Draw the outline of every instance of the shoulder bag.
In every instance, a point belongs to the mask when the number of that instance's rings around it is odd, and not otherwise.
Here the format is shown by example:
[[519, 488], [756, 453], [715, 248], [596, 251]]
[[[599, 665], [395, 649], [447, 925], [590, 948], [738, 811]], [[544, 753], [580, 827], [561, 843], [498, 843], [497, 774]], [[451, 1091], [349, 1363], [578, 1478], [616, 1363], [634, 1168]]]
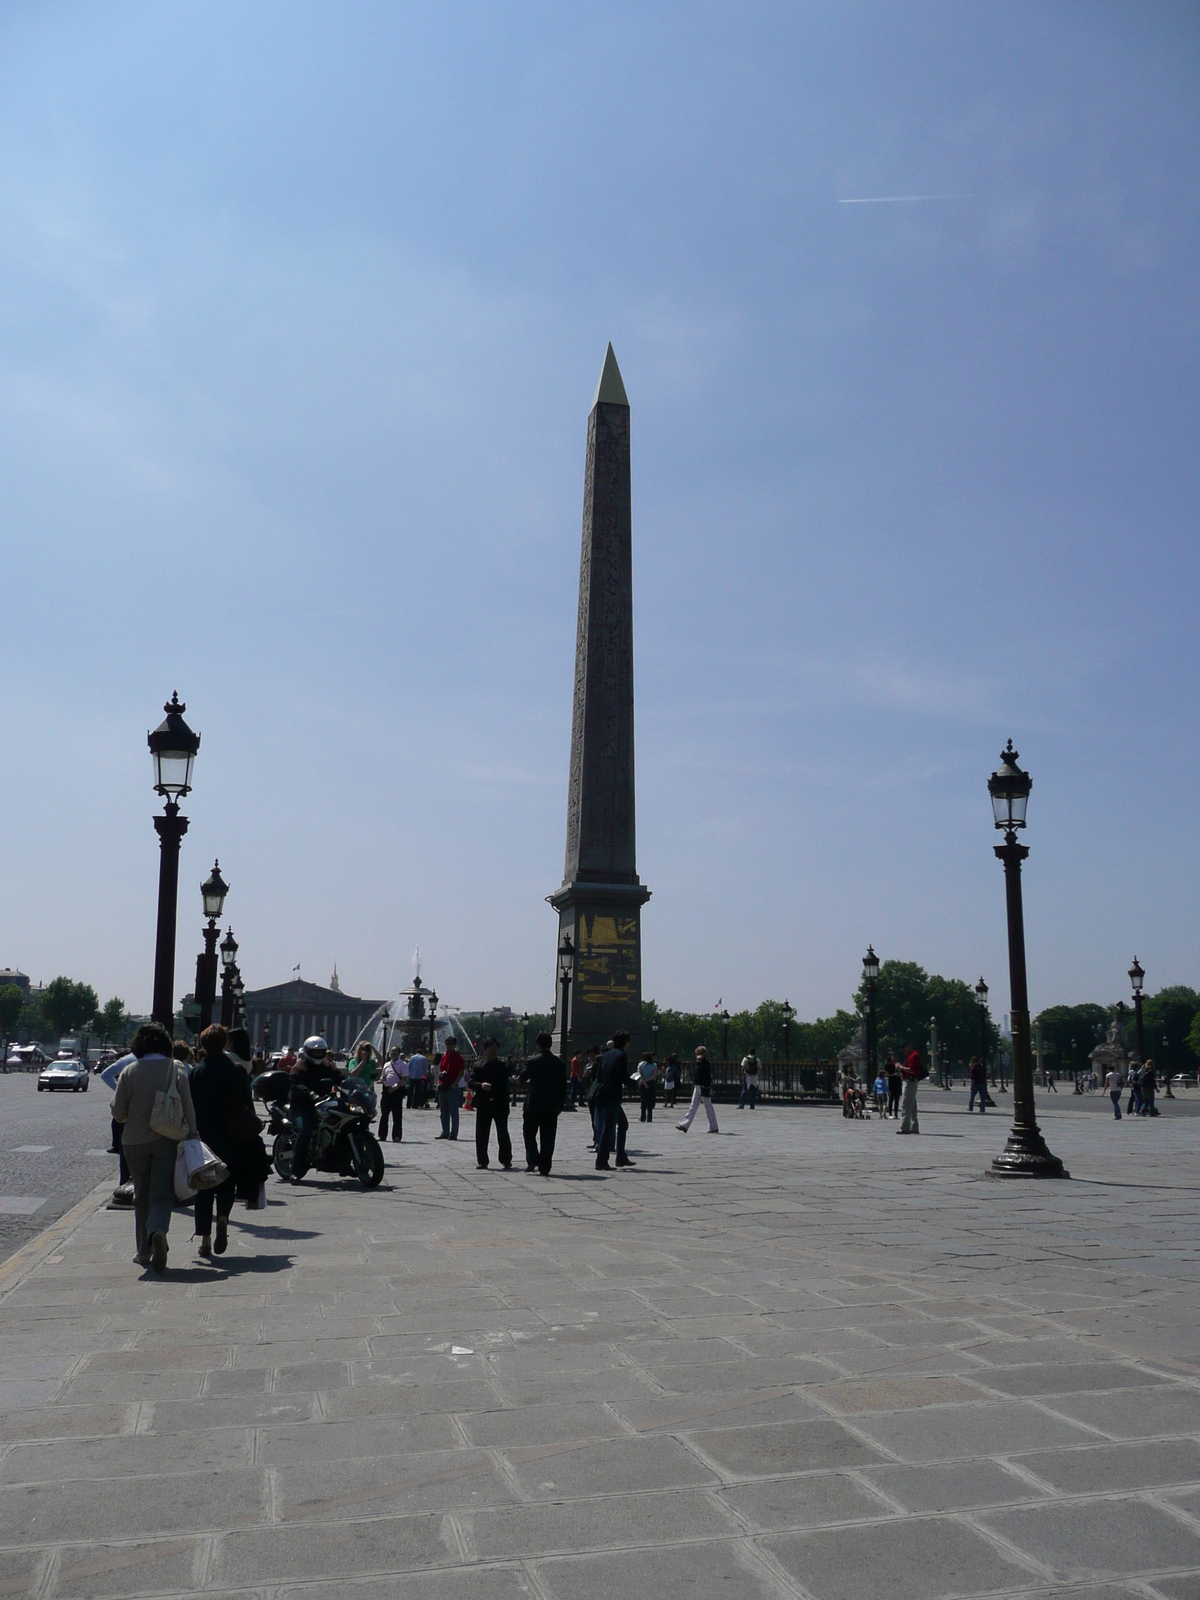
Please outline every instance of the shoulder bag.
[[151, 1131], [158, 1136], [178, 1142], [183, 1139], [187, 1131], [184, 1115], [182, 1097], [179, 1091], [177, 1078], [178, 1068], [172, 1059], [168, 1064], [169, 1076], [162, 1089], [157, 1092], [149, 1120]]

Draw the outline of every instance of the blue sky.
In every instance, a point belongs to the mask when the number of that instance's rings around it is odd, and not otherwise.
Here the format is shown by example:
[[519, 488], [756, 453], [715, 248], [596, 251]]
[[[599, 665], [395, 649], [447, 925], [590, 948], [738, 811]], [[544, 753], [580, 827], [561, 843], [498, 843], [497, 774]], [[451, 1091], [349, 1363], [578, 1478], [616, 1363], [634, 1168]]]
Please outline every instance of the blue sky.
[[183, 855], [178, 992], [191, 986], [202, 877], [219, 854], [249, 985], [305, 974], [379, 996], [407, 981], [419, 941], [426, 975], [452, 1004], [549, 1005], [556, 921], [543, 899], [561, 880], [586, 409], [610, 338], [632, 402], [639, 869], [654, 895], [643, 916], [645, 994], [686, 1009], [788, 997], [809, 1017], [848, 1001], [865, 947], [991, 986], [998, 1011], [1008, 1004], [1002, 889], [984, 783], [1010, 733], [1034, 776], [1026, 888], [1031, 1004], [1117, 998], [1135, 950], [1150, 987], [1200, 980], [1196, 839], [1199, 13], [1181, 4], [607, 6], [9, 3], [0, 14], [0, 472], [3, 478], [3, 840], [0, 961], [150, 1004], [157, 862], [145, 735], [176, 688], [203, 738]]

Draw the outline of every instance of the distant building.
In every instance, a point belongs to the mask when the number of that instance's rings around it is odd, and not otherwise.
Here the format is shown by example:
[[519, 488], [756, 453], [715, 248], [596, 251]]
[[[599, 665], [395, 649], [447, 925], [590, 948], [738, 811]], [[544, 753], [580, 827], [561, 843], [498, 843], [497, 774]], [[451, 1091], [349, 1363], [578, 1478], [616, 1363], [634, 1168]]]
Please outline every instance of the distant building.
[[288, 983], [244, 993], [244, 1007], [252, 1043], [256, 1047], [265, 1044], [268, 1027], [270, 1048], [296, 1047], [313, 1034], [323, 1035], [332, 1049], [347, 1050], [383, 1002], [348, 995], [341, 990], [335, 973], [334, 983], [328, 988], [296, 977]]
[[0, 970], [0, 988], [14, 986], [18, 988], [28, 997], [30, 991], [30, 978], [24, 973], [16, 969], [5, 968]]

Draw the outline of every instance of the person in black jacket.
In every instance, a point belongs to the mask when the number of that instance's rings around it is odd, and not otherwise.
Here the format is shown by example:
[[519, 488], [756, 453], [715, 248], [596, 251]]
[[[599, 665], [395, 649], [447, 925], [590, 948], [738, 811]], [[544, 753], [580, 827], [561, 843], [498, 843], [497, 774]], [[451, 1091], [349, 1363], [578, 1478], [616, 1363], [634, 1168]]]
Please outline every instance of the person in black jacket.
[[[239, 1062], [226, 1053], [227, 1030], [218, 1024], [205, 1029], [199, 1041], [205, 1055], [191, 1073], [191, 1087], [199, 1137], [229, 1169], [229, 1175], [218, 1187], [198, 1190], [195, 1201], [195, 1233], [200, 1237], [199, 1254], [208, 1259], [226, 1252], [228, 1221], [236, 1194], [244, 1141], [236, 1137], [239, 1118], [247, 1126], [246, 1113], [255, 1118], [249, 1077]], [[215, 1244], [211, 1237], [214, 1203], [217, 1215]]]
[[708, 1131], [714, 1135], [719, 1131], [711, 1096], [712, 1070], [708, 1059], [706, 1047], [700, 1045], [695, 1052], [695, 1064], [693, 1076], [694, 1090], [689, 1108], [683, 1119], [677, 1126], [680, 1131], [688, 1132], [700, 1106], [704, 1106], [709, 1126]]
[[509, 1078], [508, 1063], [499, 1057], [499, 1040], [492, 1036], [484, 1043], [484, 1060], [475, 1062], [470, 1079], [476, 1111], [476, 1147], [478, 1168], [485, 1169], [489, 1166], [488, 1144], [493, 1121], [496, 1129], [498, 1157], [501, 1165], [506, 1171], [512, 1166], [512, 1147], [508, 1129], [509, 1099]]
[[628, 1033], [620, 1031], [613, 1035], [612, 1047], [604, 1054], [596, 1077], [600, 1086], [597, 1103], [596, 1170], [609, 1170], [609, 1155], [616, 1144], [616, 1167], [634, 1167], [626, 1152], [626, 1137], [629, 1124], [621, 1102], [624, 1088], [632, 1075], [625, 1047], [629, 1041]]
[[519, 1081], [528, 1084], [522, 1123], [528, 1171], [539, 1170], [543, 1176], [549, 1176], [555, 1147], [558, 1117], [565, 1103], [567, 1078], [564, 1063], [551, 1052], [552, 1037], [544, 1032], [537, 1037], [538, 1055], [529, 1059], [519, 1076]]

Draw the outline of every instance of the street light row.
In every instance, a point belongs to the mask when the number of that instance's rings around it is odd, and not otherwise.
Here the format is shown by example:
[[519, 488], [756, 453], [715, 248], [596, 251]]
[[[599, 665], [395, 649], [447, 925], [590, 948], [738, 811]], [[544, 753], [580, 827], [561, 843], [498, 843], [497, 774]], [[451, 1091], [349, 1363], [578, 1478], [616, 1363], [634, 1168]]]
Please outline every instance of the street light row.
[[[191, 791], [193, 767], [202, 739], [184, 721], [185, 703], [179, 701], [177, 691], [164, 706], [165, 718], [147, 737], [153, 761], [154, 789], [165, 801], [164, 814], [153, 819], [160, 843], [160, 871], [152, 1017], [172, 1032], [174, 1022], [174, 977], [180, 843], [190, 823], [179, 811], [179, 800]], [[203, 951], [198, 955], [194, 996], [199, 1008], [200, 1030], [211, 1024], [216, 995], [218, 926], [230, 886], [222, 878], [218, 860], [200, 889], [206, 922]], [[219, 945], [222, 989], [221, 1021], [227, 1028], [244, 1021], [245, 987], [236, 960], [238, 945], [230, 928]]]

